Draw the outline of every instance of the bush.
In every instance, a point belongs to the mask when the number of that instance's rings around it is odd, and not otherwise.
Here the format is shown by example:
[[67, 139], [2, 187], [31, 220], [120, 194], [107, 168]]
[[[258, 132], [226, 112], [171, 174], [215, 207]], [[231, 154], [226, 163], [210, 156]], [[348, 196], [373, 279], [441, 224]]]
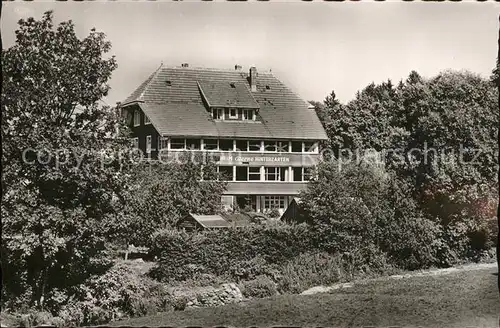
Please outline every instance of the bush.
[[277, 287], [275, 282], [269, 277], [264, 275], [261, 275], [252, 280], [242, 282], [241, 286], [242, 288], [242, 293], [245, 297], [262, 298], [277, 295]]
[[76, 289], [74, 296], [70, 297], [66, 303], [59, 309], [59, 315], [67, 324], [78, 325], [100, 324], [126, 317], [131, 317], [148, 315], [169, 309], [173, 300], [172, 296], [165, 290], [163, 286], [145, 277], [140, 276], [130, 268], [123, 264], [119, 264], [112, 268], [105, 275], [93, 277]]
[[278, 282], [278, 288], [279, 292], [296, 294], [300, 293], [309, 288], [320, 285], [330, 285], [339, 282], [352, 280], [357, 276], [377, 275], [391, 273], [393, 272], [393, 268], [388, 264], [385, 254], [378, 249], [378, 247], [372, 245], [357, 248], [345, 253], [333, 255], [325, 252], [311, 253], [305, 253], [298, 256], [286, 263], [280, 270], [282, 275]]
[[283, 293], [288, 293], [297, 294], [311, 287], [319, 285], [326, 285], [338, 282], [343, 274], [341, 261], [339, 256], [335, 256], [325, 253], [304, 253], [291, 260], [282, 266], [281, 270], [282, 276], [278, 283], [278, 290]]
[[281, 216], [281, 214], [277, 208], [273, 208], [266, 214], [271, 218], [280, 218]]
[[188, 302], [188, 298], [184, 296], [182, 297], [175, 298], [172, 305], [173, 305], [173, 309], [176, 311], [182, 311], [186, 309]]
[[289, 226], [276, 226], [255, 226], [215, 231], [207, 231], [199, 233], [189, 233], [165, 230], [158, 233], [153, 237], [151, 252], [160, 258], [156, 267], [152, 269], [150, 273], [152, 277], [161, 281], [183, 281], [191, 277], [195, 274], [209, 274], [217, 276], [229, 275], [230, 278], [238, 281], [242, 279], [251, 279], [272, 269], [273, 265], [282, 263], [306, 251], [314, 248], [314, 240], [310, 229], [303, 225]]
[[378, 238], [381, 249], [386, 252], [390, 262], [394, 265], [402, 269], [409, 270], [422, 269], [439, 265], [439, 256], [438, 247], [441, 234], [441, 227], [436, 223], [418, 215], [397, 217], [399, 216], [392, 214], [388, 216], [379, 215], [377, 219]]

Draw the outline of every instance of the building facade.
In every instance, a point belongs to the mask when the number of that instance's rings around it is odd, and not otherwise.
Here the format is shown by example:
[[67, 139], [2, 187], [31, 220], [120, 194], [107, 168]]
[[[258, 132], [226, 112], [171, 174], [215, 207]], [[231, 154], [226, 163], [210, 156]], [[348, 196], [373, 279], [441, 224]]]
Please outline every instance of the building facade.
[[222, 200], [226, 207], [238, 206], [242, 208], [250, 206], [254, 211], [261, 212], [277, 207], [282, 213], [306, 185], [320, 156], [319, 142], [328, 138], [313, 108], [270, 73], [260, 73], [254, 66], [246, 73], [237, 65], [234, 70], [191, 68], [184, 64], [180, 67], [160, 67], [129, 96], [120, 106], [122, 113], [128, 117], [133, 134], [133, 143], [149, 158], [175, 160], [188, 153], [202, 160], [212, 159], [228, 182], [227, 191]]

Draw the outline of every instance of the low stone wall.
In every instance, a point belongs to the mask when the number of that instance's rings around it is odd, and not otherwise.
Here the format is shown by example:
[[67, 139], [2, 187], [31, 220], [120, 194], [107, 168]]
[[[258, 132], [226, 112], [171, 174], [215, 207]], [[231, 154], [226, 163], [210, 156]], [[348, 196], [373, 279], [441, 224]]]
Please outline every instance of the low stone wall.
[[186, 301], [186, 308], [191, 307], [210, 307], [219, 306], [232, 303], [237, 303], [242, 301], [243, 297], [242, 293], [235, 283], [227, 283], [217, 287], [190, 287], [192, 288], [179, 287], [173, 288], [169, 290], [176, 299], [184, 298]]

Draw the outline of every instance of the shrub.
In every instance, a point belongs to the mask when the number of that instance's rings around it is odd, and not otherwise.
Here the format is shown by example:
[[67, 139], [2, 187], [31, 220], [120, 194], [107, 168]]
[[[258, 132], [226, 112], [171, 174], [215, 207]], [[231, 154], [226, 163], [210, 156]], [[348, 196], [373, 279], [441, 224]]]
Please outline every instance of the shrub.
[[278, 284], [278, 288], [279, 292], [297, 294], [311, 287], [319, 285], [328, 285], [339, 281], [343, 273], [341, 261], [339, 255], [335, 256], [325, 253], [304, 253], [292, 259], [282, 266], [281, 270], [282, 276]]
[[328, 285], [342, 281], [350, 281], [356, 276], [363, 275], [380, 274], [392, 272], [392, 267], [388, 264], [384, 253], [379, 250], [376, 246], [372, 245], [357, 248], [345, 253], [333, 255], [325, 252], [309, 253], [302, 254], [292, 259], [280, 268], [282, 276], [278, 283], [278, 290], [283, 293], [300, 293], [309, 288], [320, 285]]
[[277, 287], [275, 282], [269, 277], [264, 275], [261, 275], [252, 280], [242, 282], [241, 287], [242, 285], [242, 294], [246, 297], [262, 298], [265, 297], [273, 296], [277, 294]]
[[173, 304], [172, 304], [175, 311], [182, 311], [186, 309], [188, 302], [188, 298], [185, 296], [181, 296], [183, 297], [178, 297], [174, 299]]
[[273, 207], [267, 214], [270, 218], [280, 218], [281, 216], [281, 214], [278, 209]]
[[439, 262], [438, 247], [441, 230], [440, 226], [434, 222], [418, 215], [410, 216], [398, 216], [393, 213], [387, 216], [379, 215], [377, 219], [378, 238], [381, 249], [386, 252], [390, 262], [394, 265], [402, 269], [409, 270], [422, 269], [437, 265]]
[[237, 262], [235, 266], [230, 269], [229, 276], [237, 281], [246, 280], [252, 280], [257, 278], [258, 276], [265, 275], [272, 277], [276, 276], [278, 274], [276, 265], [269, 264], [262, 256], [258, 255], [251, 259]]
[[274, 225], [272, 226], [255, 226], [215, 231], [208, 231], [190, 234], [183, 232], [165, 230], [158, 233], [153, 237], [151, 252], [160, 258], [156, 267], [152, 269], [150, 273], [152, 277], [161, 281], [182, 281], [190, 278], [194, 274], [209, 274], [217, 276], [229, 275], [234, 280], [249, 279], [272, 269], [272, 265], [283, 263], [303, 252], [314, 248], [314, 240], [310, 229], [303, 225], [292, 226]]
[[152, 281], [146, 277], [142, 277], [130, 268], [123, 264], [118, 264], [102, 276], [93, 277], [76, 289], [75, 293], [59, 311], [59, 316], [65, 320], [68, 324], [73, 324], [77, 325], [84, 324], [100, 324], [126, 317], [142, 316], [154, 313], [168, 309], [173, 299], [171, 295], [166, 291], [162, 285]]

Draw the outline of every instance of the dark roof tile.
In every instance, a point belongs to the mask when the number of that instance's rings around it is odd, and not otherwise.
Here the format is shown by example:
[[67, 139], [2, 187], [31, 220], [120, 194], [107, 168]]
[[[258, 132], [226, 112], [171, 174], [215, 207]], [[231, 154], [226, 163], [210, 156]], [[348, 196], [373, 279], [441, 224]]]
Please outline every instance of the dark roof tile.
[[[256, 93], [249, 91], [248, 74], [240, 71], [233, 71], [210, 69], [186, 68], [171, 68], [161, 67], [156, 71], [123, 103], [138, 102], [144, 112], [148, 115], [160, 134], [170, 136], [196, 136], [252, 138], [287, 139], [310, 139], [323, 140], [328, 138], [314, 110], [308, 108], [309, 104], [303, 100], [270, 73], [258, 73]], [[227, 107], [227, 101], [231, 102], [239, 107], [250, 108], [259, 107], [257, 122], [213, 121], [204, 102], [204, 95], [211, 106]], [[166, 81], [170, 81], [171, 85], [167, 86]], [[230, 87], [233, 82], [236, 88]]]

